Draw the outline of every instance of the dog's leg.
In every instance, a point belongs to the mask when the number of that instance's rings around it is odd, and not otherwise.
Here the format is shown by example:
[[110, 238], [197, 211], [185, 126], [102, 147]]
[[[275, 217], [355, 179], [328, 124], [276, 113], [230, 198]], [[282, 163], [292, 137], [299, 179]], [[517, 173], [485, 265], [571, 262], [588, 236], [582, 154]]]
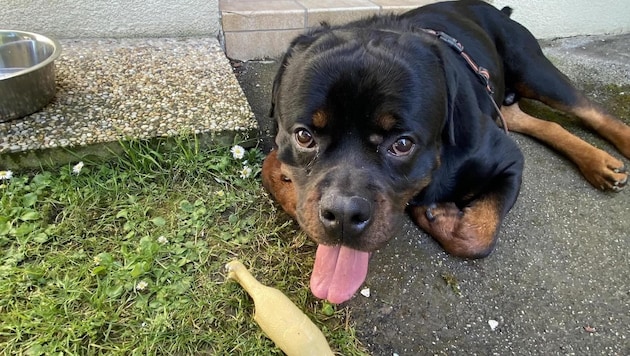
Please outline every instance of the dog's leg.
[[582, 96], [576, 106], [565, 108], [560, 107], [559, 109], [569, 112], [581, 119], [584, 124], [598, 133], [609, 141], [626, 157], [630, 159], [630, 127], [625, 124], [621, 121], [608, 113], [596, 104]]
[[501, 223], [516, 200], [520, 189], [523, 162], [521, 157], [499, 175], [487, 181], [490, 190], [479, 194], [462, 208], [451, 202], [445, 202], [423, 206], [408, 206], [408, 212], [413, 221], [440, 243], [445, 250], [453, 255], [468, 258], [481, 258], [486, 256], [493, 250]]
[[556, 123], [538, 119], [521, 111], [517, 103], [510, 106], [503, 106], [501, 110], [511, 130], [535, 137], [563, 154], [576, 164], [586, 179], [598, 189], [618, 191], [626, 185], [628, 176], [622, 162], [604, 151], [593, 146], [570, 133]]
[[419, 206], [410, 208], [409, 213], [413, 221], [440, 243], [447, 252], [458, 257], [471, 258], [481, 258], [487, 256], [493, 249], [501, 220], [497, 200], [491, 197], [486, 197], [461, 210], [453, 203], [442, 203], [429, 206]]
[[592, 129], [609, 141], [626, 157], [630, 159], [630, 127], [587, 98], [583, 93], [576, 88], [569, 78], [551, 63], [544, 55], [536, 39], [526, 31], [517, 31], [509, 37], [509, 43], [505, 43], [506, 52], [502, 54], [506, 60], [505, 75], [508, 80], [510, 87], [522, 97], [537, 100], [553, 108], [576, 116], [583, 124]]
[[598, 105], [591, 101], [569, 83], [563, 83], [566, 92], [560, 94], [556, 94], [555, 97], [549, 97], [544, 94], [536, 94], [525, 96], [527, 97], [538, 100], [553, 108], [573, 115], [580, 119], [584, 125], [593, 130], [613, 144], [625, 157], [630, 158], [630, 127], [625, 124], [617, 118], [608, 113]]
[[282, 164], [277, 158], [277, 151], [273, 150], [266, 158], [263, 163], [262, 172], [262, 179], [263, 185], [272, 196], [281, 206], [285, 212], [286, 212], [295, 219], [296, 217], [296, 209], [297, 195], [293, 184], [290, 178], [284, 170]]

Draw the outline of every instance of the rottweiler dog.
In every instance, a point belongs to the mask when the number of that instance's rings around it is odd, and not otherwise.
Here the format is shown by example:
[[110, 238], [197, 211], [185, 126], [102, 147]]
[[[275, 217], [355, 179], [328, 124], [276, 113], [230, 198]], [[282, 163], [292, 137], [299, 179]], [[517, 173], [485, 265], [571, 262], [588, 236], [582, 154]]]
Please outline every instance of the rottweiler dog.
[[283, 58], [273, 86], [271, 115], [277, 123], [276, 146], [264, 161], [262, 176], [264, 186], [282, 207], [318, 245], [310, 287], [316, 297], [339, 303], [349, 300], [366, 278], [370, 253], [384, 246], [395, 233], [406, 215], [441, 244], [448, 253], [466, 258], [482, 258], [492, 251], [501, 222], [515, 202], [519, 193], [524, 161], [522, 153], [505, 129], [530, 135], [561, 152], [574, 162], [588, 181], [598, 189], [620, 191], [626, 184], [628, 176], [622, 161], [572, 135], [557, 124], [532, 117], [519, 109], [518, 100], [523, 98], [533, 99], [573, 115], [612, 143], [626, 157], [630, 157], [630, 128], [585, 97], [543, 54], [537, 41], [527, 29], [510, 18], [511, 8], [499, 10], [481, 1], [455, 1], [428, 5], [400, 15], [375, 16], [340, 26], [321, 25], [294, 39]]

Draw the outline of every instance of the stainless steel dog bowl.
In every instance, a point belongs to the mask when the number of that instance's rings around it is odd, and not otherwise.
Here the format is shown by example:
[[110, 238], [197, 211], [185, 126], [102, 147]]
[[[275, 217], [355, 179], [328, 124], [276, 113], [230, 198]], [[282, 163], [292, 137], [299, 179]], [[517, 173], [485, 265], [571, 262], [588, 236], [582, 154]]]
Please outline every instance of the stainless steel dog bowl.
[[0, 122], [4, 122], [31, 114], [37, 111], [47, 104], [54, 96], [56, 90], [54, 60], [61, 54], [61, 47], [57, 41], [38, 34], [20, 31], [8, 30], [0, 30]]

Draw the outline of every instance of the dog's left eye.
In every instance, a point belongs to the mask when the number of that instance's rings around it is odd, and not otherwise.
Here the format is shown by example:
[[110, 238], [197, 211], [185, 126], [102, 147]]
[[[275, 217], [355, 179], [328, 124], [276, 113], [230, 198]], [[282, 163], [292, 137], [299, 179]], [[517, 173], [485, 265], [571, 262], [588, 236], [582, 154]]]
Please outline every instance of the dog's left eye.
[[407, 137], [400, 137], [390, 146], [389, 151], [392, 154], [396, 156], [405, 156], [409, 154], [414, 150], [415, 144], [411, 138]]
[[308, 130], [304, 129], [299, 129], [295, 131], [295, 139], [298, 144], [302, 147], [307, 148], [311, 148], [315, 146], [315, 141], [312, 135]]

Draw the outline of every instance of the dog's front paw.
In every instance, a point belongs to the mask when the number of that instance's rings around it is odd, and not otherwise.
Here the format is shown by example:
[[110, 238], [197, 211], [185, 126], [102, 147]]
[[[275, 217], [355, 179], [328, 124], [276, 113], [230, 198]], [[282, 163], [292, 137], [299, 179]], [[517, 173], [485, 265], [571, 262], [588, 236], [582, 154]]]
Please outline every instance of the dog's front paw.
[[601, 190], [619, 192], [627, 185], [628, 177], [628, 172], [622, 161], [618, 160], [603, 150], [596, 149], [595, 152], [578, 164], [580, 170], [587, 180], [595, 187]]
[[409, 212], [412, 219], [425, 231], [438, 241], [446, 251], [456, 256], [470, 258], [478, 258], [487, 256], [493, 249], [496, 233], [500, 221], [497, 214], [496, 205], [492, 199], [475, 202], [472, 206], [461, 209], [455, 204], [450, 202], [410, 207]]
[[439, 241], [440, 241], [447, 236], [452, 236], [460, 223], [464, 213], [453, 203], [434, 203], [427, 206], [414, 206], [409, 209], [409, 213], [413, 220], [424, 230]]
[[437, 204], [433, 203], [426, 207], [426, 210], [424, 214], [429, 223], [436, 225], [453, 225], [455, 224], [450, 224], [447, 222], [463, 217], [463, 212], [453, 203], [443, 203], [438, 206]]

